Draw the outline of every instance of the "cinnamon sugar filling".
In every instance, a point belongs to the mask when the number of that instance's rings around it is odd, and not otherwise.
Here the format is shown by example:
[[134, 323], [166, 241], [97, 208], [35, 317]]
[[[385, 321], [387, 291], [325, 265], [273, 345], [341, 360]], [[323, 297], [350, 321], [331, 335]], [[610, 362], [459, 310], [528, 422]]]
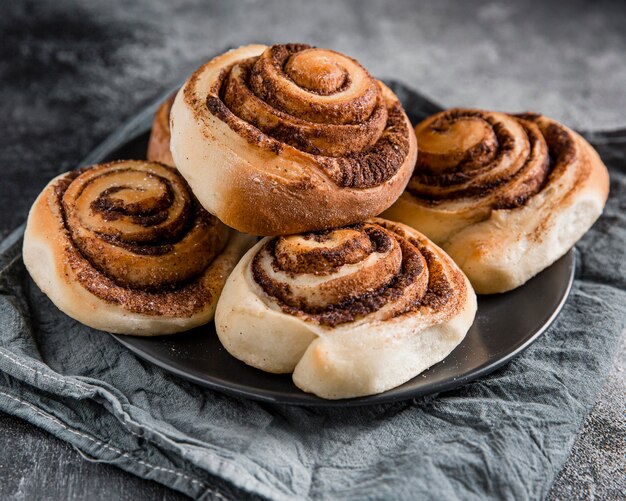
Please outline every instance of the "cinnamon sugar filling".
[[197, 280], [226, 245], [228, 238], [227, 228], [197, 204], [184, 180], [174, 169], [157, 163], [137, 161], [119, 161], [69, 173], [55, 184], [54, 193], [63, 221], [67, 244], [65, 248], [66, 260], [83, 287], [104, 301], [119, 304], [129, 311], [146, 314], [172, 316], [190, 316], [201, 310], [214, 294], [209, 285]]
[[524, 205], [530, 198], [541, 191], [559, 163], [558, 158], [566, 153], [571, 156], [575, 150], [573, 140], [567, 131], [553, 123], [560, 133], [552, 133], [543, 125], [539, 115], [532, 114], [510, 115], [503, 116], [481, 111], [456, 109], [438, 114], [417, 126], [416, 131], [420, 148], [420, 155], [412, 178], [407, 188], [409, 192], [419, 199], [435, 204], [442, 202], [461, 199], [477, 199], [493, 209], [510, 209]]
[[377, 311], [385, 320], [424, 308], [441, 312], [455, 301], [455, 294], [462, 295], [465, 289], [461, 277], [447, 273], [436, 255], [428, 249], [429, 242], [417, 240], [405, 234], [393, 224], [368, 222], [358, 225], [329, 231], [296, 236], [272, 238], [260, 249], [251, 262], [252, 277], [267, 295], [285, 312], [325, 326], [333, 327], [354, 321]]
[[[392, 178], [404, 162], [409, 152], [409, 129], [404, 112], [398, 100], [386, 101], [379, 83], [357, 62], [333, 51], [313, 48], [306, 45], [289, 44], [270, 47], [259, 57], [243, 60], [223, 70], [216, 80], [206, 100], [207, 109], [250, 143], [279, 154], [286, 143], [309, 156], [339, 187], [366, 188], [377, 186]], [[195, 75], [190, 80], [187, 98], [194, 99], [192, 91]]]

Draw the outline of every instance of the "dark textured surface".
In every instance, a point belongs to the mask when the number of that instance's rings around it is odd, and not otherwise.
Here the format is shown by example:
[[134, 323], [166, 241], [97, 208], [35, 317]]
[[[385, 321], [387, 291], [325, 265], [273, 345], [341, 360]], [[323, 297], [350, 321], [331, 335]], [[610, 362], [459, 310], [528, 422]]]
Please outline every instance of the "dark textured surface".
[[[625, 127], [624, 59], [626, 11], [620, 2], [568, 2], [504, 5], [494, 2], [454, 4], [450, 2], [391, 2], [386, 4], [301, 2], [289, 4], [250, 2], [239, 3], [143, 2], [4, 2], [0, 7], [0, 112], [0, 159], [5, 177], [0, 189], [0, 224], [3, 234], [20, 223], [37, 193], [51, 176], [74, 165], [91, 147], [140, 107], [173, 83], [204, 57], [220, 48], [253, 41], [300, 40], [341, 50], [360, 59], [375, 75], [401, 78], [443, 103], [516, 110], [533, 108], [582, 129]], [[41, 492], [54, 499], [131, 498], [138, 485], [146, 497], [174, 499], [178, 496], [150, 482], [142, 481], [111, 467], [84, 462], [70, 448], [45, 434], [6, 416], [0, 423], [0, 429], [10, 446], [0, 450], [1, 496], [28, 499]], [[620, 365], [612, 377], [598, 405], [588, 419], [568, 465], [553, 490], [554, 497], [565, 499], [594, 495], [599, 498], [615, 498], [623, 487], [616, 472], [623, 470], [623, 378]]]
[[0, 429], [3, 435], [3, 448], [0, 454], [0, 495], [1, 499], [28, 500], [50, 499], [67, 500], [83, 500], [87, 498], [94, 500], [132, 501], [139, 498], [157, 501], [187, 499], [187, 497], [154, 482], [144, 480], [124, 472], [113, 466], [88, 461], [70, 445], [51, 436], [46, 432], [26, 422], [2, 413], [0, 417]]

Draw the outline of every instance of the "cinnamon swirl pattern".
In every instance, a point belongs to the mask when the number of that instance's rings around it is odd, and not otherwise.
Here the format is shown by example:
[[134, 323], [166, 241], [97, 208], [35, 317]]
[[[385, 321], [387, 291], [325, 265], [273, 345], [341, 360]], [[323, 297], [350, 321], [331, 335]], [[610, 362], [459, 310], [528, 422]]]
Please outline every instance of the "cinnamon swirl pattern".
[[242, 47], [217, 57], [197, 70], [178, 93], [171, 111], [171, 150], [176, 165], [204, 207], [228, 225], [245, 232], [262, 235], [273, 235], [325, 229], [359, 222], [388, 208], [407, 185], [416, 157], [416, 141], [409, 122], [396, 96], [355, 61], [334, 51], [296, 44], [268, 47], [257, 45]]
[[600, 216], [607, 198], [609, 185], [608, 171], [593, 148], [580, 136], [565, 126], [542, 115], [529, 113], [516, 115], [468, 109], [451, 109], [428, 118], [415, 127], [420, 150], [415, 170], [406, 190], [397, 202], [385, 213], [385, 217], [405, 223], [420, 230], [449, 253], [467, 275], [478, 293], [503, 292], [518, 287], [566, 253]]
[[148, 144], [147, 155], [147, 160], [160, 162], [170, 166], [175, 166], [170, 149], [170, 130], [169, 117], [176, 93], [173, 93], [160, 105], [155, 114]]
[[472, 288], [465, 276], [445, 253], [417, 231], [407, 226], [380, 219], [372, 219], [362, 223], [336, 229], [263, 239], [244, 256], [227, 281], [216, 311], [216, 329], [221, 341], [230, 354], [252, 366], [274, 373], [293, 373], [293, 381], [301, 389], [329, 399], [346, 398], [379, 393], [404, 383], [448, 355], [463, 339], [472, 323], [476, 312], [476, 299]]
[[26, 267], [37, 284], [62, 311], [85, 324], [95, 328], [123, 334], [150, 335], [166, 334], [189, 329], [212, 319], [217, 300], [227, 276], [241, 256], [252, 244], [251, 238], [236, 234], [200, 207], [183, 178], [172, 168], [159, 163], [129, 160], [113, 162], [62, 174], [50, 182], [37, 199], [30, 212], [25, 232], [23, 254]]

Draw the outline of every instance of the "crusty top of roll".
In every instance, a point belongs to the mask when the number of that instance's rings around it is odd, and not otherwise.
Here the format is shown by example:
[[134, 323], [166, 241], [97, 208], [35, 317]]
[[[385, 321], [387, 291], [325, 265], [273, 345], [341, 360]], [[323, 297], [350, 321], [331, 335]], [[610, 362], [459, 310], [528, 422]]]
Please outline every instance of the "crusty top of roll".
[[117, 161], [67, 173], [56, 181], [54, 189], [60, 215], [64, 223], [67, 238], [63, 258], [74, 272], [77, 280], [91, 293], [104, 301], [118, 304], [128, 311], [144, 314], [170, 316], [190, 316], [205, 307], [205, 303], [213, 298], [214, 290], [195, 278], [202, 274], [226, 245], [229, 237], [228, 229], [198, 205], [183, 178], [170, 167], [152, 162], [134, 161]]
[[[382, 184], [398, 171], [409, 151], [409, 131], [403, 127], [404, 115], [399, 101], [387, 109], [380, 86], [361, 65], [352, 59], [330, 50], [312, 48], [302, 44], [272, 46], [257, 59], [251, 58], [234, 65], [221, 81], [216, 82], [213, 95], [208, 95], [206, 107], [253, 144], [279, 152], [286, 144], [317, 157], [317, 164], [340, 187], [367, 188]], [[266, 142], [259, 138], [257, 129], [263, 131], [271, 140]]]
[[93, 328], [120, 334], [154, 336], [184, 331], [208, 323], [213, 317], [218, 299], [228, 276], [240, 258], [253, 243], [253, 238], [230, 230], [200, 206], [183, 178], [172, 168], [159, 163], [136, 160], [122, 160], [64, 173], [49, 182], [31, 208], [24, 234], [23, 253], [24, 264], [35, 282], [57, 307], [71, 317]]
[[453, 109], [431, 116], [416, 126], [415, 130], [420, 146], [420, 153], [413, 176], [407, 188], [410, 193], [423, 203], [446, 210], [470, 207], [474, 210], [512, 209], [524, 205], [528, 199], [539, 192], [549, 182], [555, 182], [568, 171], [576, 170], [575, 177], [582, 181], [589, 174], [590, 164], [582, 159], [577, 137], [567, 128], [557, 122], [539, 114], [529, 113], [514, 115], [470, 109]]
[[453, 109], [433, 116], [417, 125], [416, 132], [420, 142], [420, 154], [413, 177], [409, 185], [409, 191], [417, 197], [435, 204], [462, 199], [472, 199], [489, 205], [493, 208], [512, 208], [520, 205], [542, 187], [549, 173], [548, 147], [539, 127], [533, 120], [499, 113], [474, 110]]
[[267, 241], [258, 251], [251, 262], [251, 277], [270, 299], [285, 312], [326, 327], [336, 327], [365, 317], [387, 320], [418, 311], [436, 315], [440, 323], [456, 313], [465, 302], [468, 292], [465, 278], [459, 270], [434, 252], [432, 243], [416, 231], [408, 231], [401, 225], [380, 219], [373, 219], [348, 227], [299, 235], [276, 237]]
[[397, 198], [408, 180], [416, 152], [414, 133], [400, 103], [390, 90], [374, 78], [355, 60], [331, 50], [314, 48], [303, 44], [287, 44], [270, 47], [258, 46], [243, 47], [214, 59], [196, 71], [180, 91], [172, 109], [171, 124], [173, 135], [171, 145], [175, 162], [204, 206], [227, 224], [245, 232], [268, 235], [329, 228], [357, 222], [381, 212]]
[[420, 146], [420, 155], [406, 191], [384, 215], [417, 228], [444, 248], [466, 273], [478, 293], [504, 292], [522, 284], [566, 253], [584, 234], [601, 214], [608, 195], [609, 185], [608, 171], [591, 145], [580, 135], [554, 120], [536, 113], [511, 114], [469, 109], [453, 109], [433, 115], [416, 126], [415, 130]]

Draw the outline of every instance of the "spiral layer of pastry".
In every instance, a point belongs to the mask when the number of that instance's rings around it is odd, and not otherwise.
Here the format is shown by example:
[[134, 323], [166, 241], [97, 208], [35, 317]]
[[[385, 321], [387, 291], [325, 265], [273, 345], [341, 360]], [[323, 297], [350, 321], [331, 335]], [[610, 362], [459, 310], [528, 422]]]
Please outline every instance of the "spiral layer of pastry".
[[66, 173], [53, 180], [40, 195], [30, 212], [24, 239], [24, 261], [34, 280], [59, 308], [78, 320], [93, 327], [118, 333], [153, 335], [180, 331], [208, 322], [212, 317], [219, 294], [228, 273], [251, 242], [250, 238], [237, 235], [200, 207], [183, 178], [172, 168], [155, 162], [129, 160], [109, 163]]
[[420, 141], [420, 155], [407, 190], [416, 198], [442, 204], [470, 207], [475, 211], [479, 206], [489, 209], [516, 208], [542, 188], [548, 176], [550, 165], [546, 141], [539, 127], [533, 121], [498, 113], [491, 113], [478, 110], [464, 110], [454, 109], [422, 122], [415, 129]]
[[398, 197], [408, 180], [416, 154], [415, 138], [407, 118], [395, 95], [354, 60], [333, 51], [299, 44], [269, 46], [248, 46], [231, 51], [211, 61], [196, 71], [178, 93], [171, 112], [172, 152], [176, 164], [204, 206], [228, 225], [247, 232], [266, 235], [284, 234], [329, 228], [358, 222], [385, 209]]
[[411, 180], [404, 194], [384, 215], [389, 218], [403, 222], [421, 230], [447, 251], [468, 275], [478, 293], [502, 292], [517, 287], [562, 256], [588, 229], [600, 215], [608, 194], [608, 172], [595, 151], [582, 137], [561, 124], [544, 116], [530, 113], [515, 115], [477, 110], [454, 109], [431, 116], [415, 127], [420, 149], [420, 154]]
[[401, 384], [442, 359], [462, 340], [473, 321], [476, 305], [474, 293], [466, 278], [447, 255], [418, 232], [406, 226], [380, 219], [374, 219], [343, 228], [283, 237], [265, 238], [246, 254], [227, 282], [216, 312], [216, 328], [221, 341], [229, 352], [250, 365], [272, 372], [294, 372], [294, 381], [300, 388], [326, 398], [344, 398], [381, 392]]

